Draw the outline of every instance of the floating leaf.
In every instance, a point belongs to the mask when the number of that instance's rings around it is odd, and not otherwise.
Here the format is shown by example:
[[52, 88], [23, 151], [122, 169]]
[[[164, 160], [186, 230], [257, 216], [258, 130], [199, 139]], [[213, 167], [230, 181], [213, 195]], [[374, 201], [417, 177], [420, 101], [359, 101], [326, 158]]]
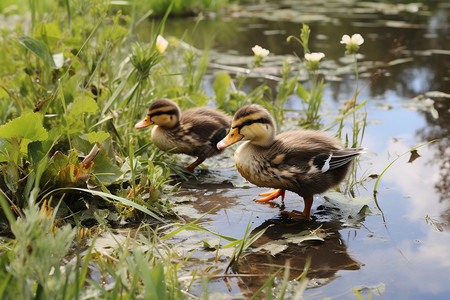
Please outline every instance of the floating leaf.
[[369, 196], [364, 196], [350, 197], [336, 191], [329, 191], [324, 194], [325, 200], [333, 207], [339, 209], [339, 212], [346, 221], [350, 223], [360, 220], [366, 216], [372, 213], [368, 206], [368, 204], [374, 201], [374, 198]]
[[296, 244], [301, 244], [307, 242], [315, 242], [320, 241], [318, 242], [323, 242], [325, 241], [325, 237], [326, 237], [330, 234], [328, 234], [324, 232], [323, 231], [319, 232], [314, 231], [314, 232], [308, 235], [291, 237], [287, 239], [286, 238], [286, 242]]
[[311, 233], [310, 232], [309, 230], [304, 230], [300, 232], [295, 234], [291, 233], [283, 234], [282, 237], [284, 238], [288, 238], [301, 236], [305, 236]]
[[450, 94], [448, 93], [443, 92], [439, 91], [429, 91], [425, 93], [426, 98], [427, 97], [434, 98], [446, 98], [450, 99]]
[[285, 251], [288, 247], [288, 246], [285, 240], [274, 240], [276, 241], [271, 241], [255, 249], [254, 252], [260, 251], [262, 250], [266, 251], [272, 255], [273, 256], [274, 256]]
[[203, 245], [206, 249], [210, 250], [214, 250], [219, 248], [220, 247], [220, 243], [221, 239], [219, 238], [206, 238], [202, 240]]
[[126, 241], [126, 237], [122, 235], [118, 234], [114, 234], [110, 232], [107, 232], [103, 234], [98, 238], [97, 238], [93, 247], [96, 252], [105, 254], [110, 255], [112, 254], [125, 245]]

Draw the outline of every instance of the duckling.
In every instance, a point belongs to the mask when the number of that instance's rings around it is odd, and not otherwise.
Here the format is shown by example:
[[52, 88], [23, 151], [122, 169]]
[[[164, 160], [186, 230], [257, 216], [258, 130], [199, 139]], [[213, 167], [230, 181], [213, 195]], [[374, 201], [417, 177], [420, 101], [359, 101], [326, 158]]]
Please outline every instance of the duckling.
[[231, 124], [231, 117], [216, 109], [208, 107], [201, 107], [189, 109], [182, 113], [178, 105], [174, 102], [168, 99], [159, 99], [150, 105], [146, 117], [141, 121], [135, 124], [135, 129], [140, 129], [155, 124], [151, 132], [151, 138], [154, 144], [161, 150], [166, 151], [173, 149], [174, 153], [181, 153], [196, 157], [195, 161], [186, 167], [189, 172], [193, 173], [195, 168], [202, 163], [205, 159], [218, 154], [222, 151], [215, 146], [219, 141], [226, 136]]
[[345, 177], [354, 158], [365, 151], [365, 148], [354, 148], [342, 149], [338, 140], [319, 131], [307, 130], [288, 131], [275, 136], [275, 123], [269, 112], [261, 106], [256, 104], [251, 104], [239, 109], [234, 116], [230, 131], [227, 136], [218, 143], [218, 149], [222, 149], [240, 141], [248, 141], [239, 146], [234, 155], [235, 165], [240, 174], [250, 182], [258, 186], [276, 189], [272, 192], [259, 194], [268, 197], [256, 200], [263, 202], [275, 199], [280, 196], [283, 202], [286, 190], [294, 192], [303, 198], [305, 203], [303, 212], [295, 211], [289, 215], [296, 217], [309, 219], [314, 195], [322, 193], [341, 182]]

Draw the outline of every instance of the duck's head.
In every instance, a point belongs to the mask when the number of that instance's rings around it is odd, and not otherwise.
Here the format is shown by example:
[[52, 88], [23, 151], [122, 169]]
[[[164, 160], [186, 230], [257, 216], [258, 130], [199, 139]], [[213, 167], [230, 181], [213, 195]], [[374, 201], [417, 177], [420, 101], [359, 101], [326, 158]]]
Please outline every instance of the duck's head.
[[236, 112], [234, 116], [230, 131], [226, 137], [217, 144], [217, 149], [223, 149], [239, 141], [250, 141], [250, 143], [261, 146], [266, 147], [270, 146], [273, 142], [276, 130], [274, 120], [267, 110], [261, 106], [256, 104], [252, 104], [243, 107]]
[[160, 99], [151, 104], [148, 110], [147, 115], [145, 119], [135, 124], [135, 129], [140, 129], [154, 124], [166, 128], [172, 128], [178, 125], [181, 112], [177, 104], [169, 99]]

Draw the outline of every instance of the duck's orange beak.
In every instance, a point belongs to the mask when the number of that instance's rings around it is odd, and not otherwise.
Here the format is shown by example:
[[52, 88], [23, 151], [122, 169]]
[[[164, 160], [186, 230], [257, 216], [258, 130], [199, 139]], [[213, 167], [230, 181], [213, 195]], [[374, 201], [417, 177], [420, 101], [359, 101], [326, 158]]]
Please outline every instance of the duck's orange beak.
[[139, 129], [147, 127], [154, 124], [154, 122], [152, 122], [150, 116], [145, 116], [147, 117], [143, 120], [135, 124], [135, 129]]
[[243, 137], [239, 132], [238, 128], [235, 128], [231, 130], [228, 135], [224, 138], [217, 144], [217, 148], [220, 150], [225, 148], [243, 139]]

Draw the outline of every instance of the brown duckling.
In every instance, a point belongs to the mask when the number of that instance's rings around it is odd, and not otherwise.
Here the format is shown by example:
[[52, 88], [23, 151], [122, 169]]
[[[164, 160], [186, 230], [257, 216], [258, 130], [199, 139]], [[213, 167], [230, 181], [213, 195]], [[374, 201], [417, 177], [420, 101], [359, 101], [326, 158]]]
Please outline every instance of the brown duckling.
[[181, 153], [196, 157], [198, 159], [185, 168], [193, 174], [194, 169], [206, 159], [222, 152], [215, 146], [219, 141], [226, 136], [228, 130], [231, 124], [231, 117], [216, 109], [208, 107], [201, 107], [189, 109], [181, 113], [180, 109], [176, 103], [168, 99], [160, 99], [151, 104], [144, 120], [134, 125], [137, 130], [155, 124], [151, 132], [151, 138], [154, 144], [160, 149], [164, 151], [172, 150], [176, 153]]
[[292, 191], [303, 197], [305, 204], [303, 212], [294, 211], [292, 215], [296, 215], [302, 218], [309, 218], [314, 195], [322, 193], [341, 182], [345, 177], [355, 157], [364, 152], [365, 148], [354, 148], [342, 149], [338, 140], [319, 131], [307, 130], [300, 130], [285, 132], [275, 136], [275, 123], [268, 111], [260, 105], [253, 104], [240, 108], [234, 116], [230, 131], [226, 137], [217, 144], [218, 149], [222, 149], [242, 140], [247, 142], [241, 145], [236, 151], [234, 157], [236, 167], [240, 174], [250, 182], [261, 187], [268, 187], [277, 189], [273, 192], [261, 194], [261, 196], [269, 196], [257, 201], [269, 201], [281, 196], [284, 201], [285, 190]]

